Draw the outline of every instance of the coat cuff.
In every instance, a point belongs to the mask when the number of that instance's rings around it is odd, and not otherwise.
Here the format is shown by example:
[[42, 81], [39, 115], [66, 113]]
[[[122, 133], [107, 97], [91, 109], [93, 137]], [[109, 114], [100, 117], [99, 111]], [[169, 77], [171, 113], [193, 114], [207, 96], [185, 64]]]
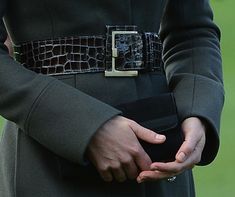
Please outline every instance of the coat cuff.
[[[182, 121], [190, 117], [198, 117], [206, 121], [208, 126], [206, 133], [206, 142], [199, 165], [206, 165], [212, 162], [215, 158], [217, 154], [219, 147], [219, 141], [220, 119], [221, 113], [224, 101], [224, 93], [223, 86], [219, 83], [207, 78], [200, 75], [188, 74], [183, 77], [181, 76], [173, 76], [172, 81], [176, 81], [177, 85], [174, 90], [174, 94], [180, 120]], [[191, 98], [193, 99], [186, 99]]]
[[85, 164], [84, 154], [91, 138], [100, 126], [113, 117], [121, 113], [121, 112], [114, 108], [76, 89], [57, 80], [55, 80], [41, 95], [34, 104], [29, 115], [27, 122], [26, 132], [38, 142], [53, 152], [66, 159], [81, 164]]

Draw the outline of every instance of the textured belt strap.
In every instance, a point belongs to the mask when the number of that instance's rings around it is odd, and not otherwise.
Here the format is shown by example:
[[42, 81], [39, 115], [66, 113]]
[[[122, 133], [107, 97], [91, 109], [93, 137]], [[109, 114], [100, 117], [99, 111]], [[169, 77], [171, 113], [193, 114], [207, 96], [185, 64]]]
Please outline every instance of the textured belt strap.
[[[143, 33], [130, 34], [127, 32], [137, 31], [137, 26], [107, 26], [107, 32], [105, 36], [83, 36], [59, 38], [51, 40], [46, 40], [27, 42], [14, 46], [16, 60], [22, 64], [27, 68], [35, 72], [49, 75], [68, 74], [76, 73], [99, 72], [110, 71], [112, 67], [113, 47], [117, 48], [117, 56], [115, 59], [116, 70], [122, 71], [131, 70], [155, 71], [159, 72], [163, 71], [163, 66], [161, 52], [162, 54], [162, 46], [159, 38], [156, 33], [147, 32]], [[125, 31], [125, 34], [117, 34], [115, 37], [115, 46], [112, 45], [112, 31]]]

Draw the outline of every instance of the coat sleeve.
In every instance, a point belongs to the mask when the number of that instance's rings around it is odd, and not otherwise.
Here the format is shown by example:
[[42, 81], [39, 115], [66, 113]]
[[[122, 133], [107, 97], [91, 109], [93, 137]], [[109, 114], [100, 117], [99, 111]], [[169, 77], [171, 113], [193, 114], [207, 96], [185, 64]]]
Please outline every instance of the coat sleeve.
[[118, 110], [90, 96], [51, 77], [35, 73], [28, 70], [13, 60], [8, 54], [7, 47], [4, 45], [7, 35], [2, 18], [4, 15], [4, 11], [6, 4], [5, 0], [0, 0], [0, 82], [0, 114], [7, 119], [16, 123], [21, 130], [47, 148], [56, 154], [71, 161], [84, 164], [84, 153], [91, 137], [101, 125], [114, 116], [120, 113]]
[[167, 78], [171, 89], [174, 93], [179, 115], [181, 121], [189, 117], [198, 117], [206, 121], [208, 126], [206, 133], [206, 144], [199, 165], [206, 165], [213, 161], [218, 151], [219, 142], [220, 117], [224, 99], [224, 92], [222, 78], [221, 62], [220, 45], [219, 47], [220, 32], [216, 25], [213, 22], [213, 15], [209, 4], [209, 0], [168, 0], [165, 9], [161, 24], [160, 33], [161, 38], [163, 41], [163, 56]]

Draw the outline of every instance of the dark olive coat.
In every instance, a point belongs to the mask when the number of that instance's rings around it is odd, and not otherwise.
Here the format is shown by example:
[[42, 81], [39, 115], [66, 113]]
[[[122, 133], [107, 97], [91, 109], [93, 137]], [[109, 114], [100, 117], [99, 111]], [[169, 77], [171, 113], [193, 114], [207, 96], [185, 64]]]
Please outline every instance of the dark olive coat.
[[195, 195], [191, 170], [179, 175], [173, 184], [165, 180], [139, 185], [133, 181], [122, 183], [106, 183], [101, 180], [94, 169], [85, 166], [84, 157], [85, 151], [91, 137], [103, 123], [121, 112], [112, 106], [116, 104], [150, 96], [166, 91], [164, 78], [159, 81], [159, 76], [152, 74], [143, 74], [136, 78], [104, 78], [103, 73], [93, 74], [83, 74], [52, 77], [34, 73], [24, 68], [10, 57], [4, 44], [8, 31], [15, 45], [27, 41], [78, 35], [99, 35], [105, 33], [105, 25], [137, 25], [141, 31], [160, 32], [161, 38], [164, 44], [164, 58], [166, 74], [170, 89], [174, 92], [179, 115], [181, 121], [188, 117], [195, 116], [205, 119], [209, 126], [207, 133], [206, 147], [203, 153], [201, 164], [208, 164], [215, 158], [219, 145], [219, 124], [224, 95], [222, 82], [221, 59], [219, 45], [220, 32], [213, 22], [212, 12], [208, 0], [42, 0], [0, 0], [0, 15], [4, 20], [0, 22], [0, 114], [7, 119], [0, 145], [0, 197], [76, 197], [158, 197], [190, 197]]

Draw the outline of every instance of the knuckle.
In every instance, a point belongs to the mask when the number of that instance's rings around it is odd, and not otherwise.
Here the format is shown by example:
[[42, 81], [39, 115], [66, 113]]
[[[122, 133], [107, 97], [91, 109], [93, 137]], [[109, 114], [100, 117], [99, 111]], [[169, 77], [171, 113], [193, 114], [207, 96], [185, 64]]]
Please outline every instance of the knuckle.
[[118, 162], [114, 162], [111, 166], [111, 167], [113, 170], [117, 170], [121, 168], [121, 163]]
[[110, 170], [108, 169], [110, 168], [109, 165], [100, 165], [99, 167], [98, 165], [98, 170], [102, 173], [104, 173]]
[[121, 160], [121, 163], [125, 165], [127, 165], [131, 163], [132, 161], [132, 157], [128, 156], [130, 157], [126, 157]]
[[136, 122], [133, 120], [128, 120], [128, 125], [130, 129], [131, 127], [132, 132], [133, 131], [137, 136], [140, 131], [140, 125]]
[[139, 145], [135, 145], [131, 147], [129, 151], [131, 155], [136, 156], [138, 156], [140, 153], [141, 152], [140, 147]]

